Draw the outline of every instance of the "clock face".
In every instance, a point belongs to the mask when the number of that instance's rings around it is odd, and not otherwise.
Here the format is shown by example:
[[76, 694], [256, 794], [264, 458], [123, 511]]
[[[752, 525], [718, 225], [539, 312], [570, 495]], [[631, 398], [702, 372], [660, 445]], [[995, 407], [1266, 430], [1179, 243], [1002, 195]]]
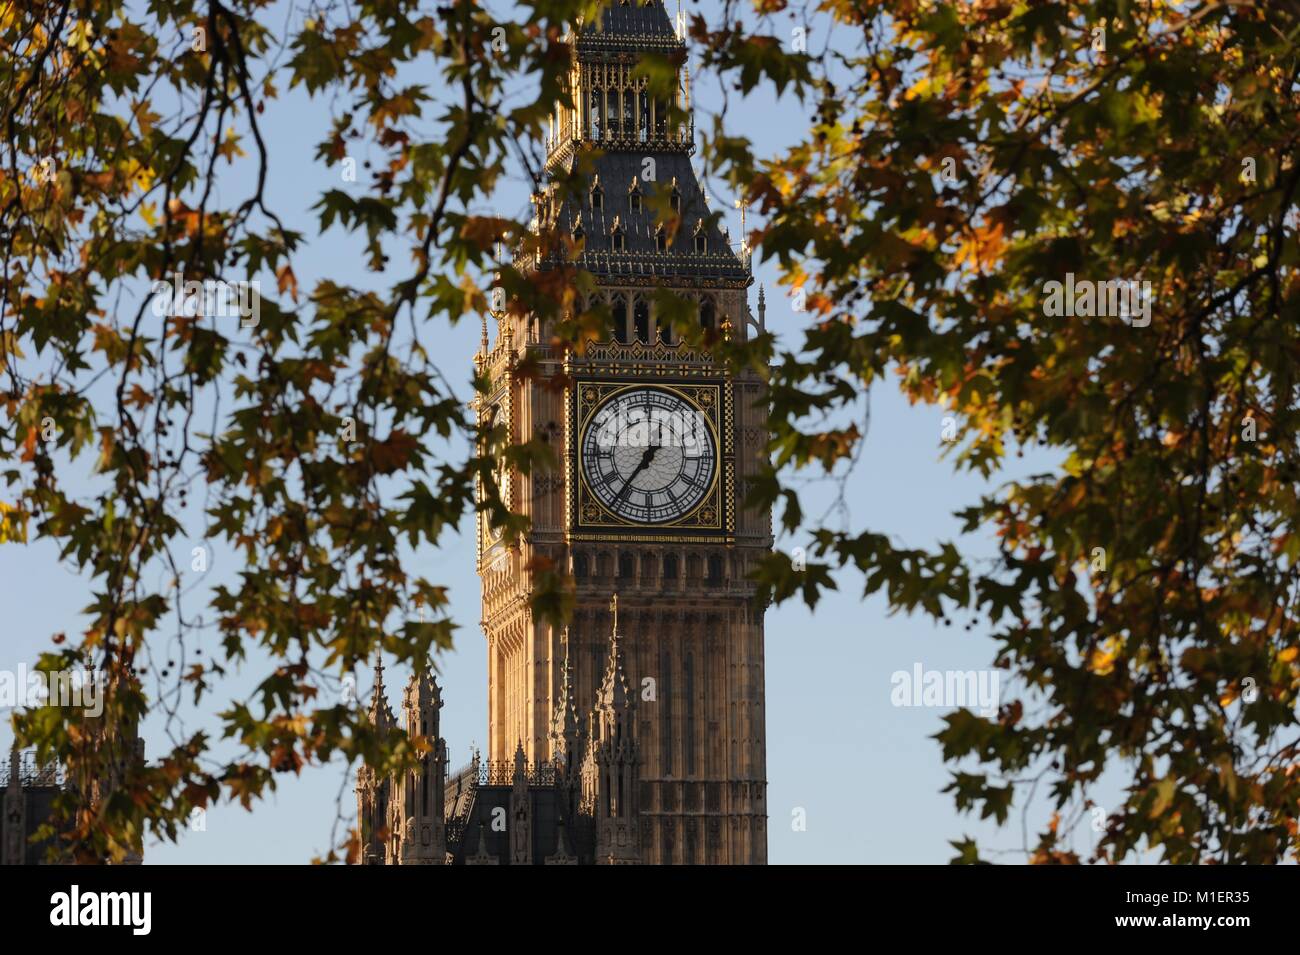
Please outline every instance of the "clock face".
[[581, 437], [581, 469], [589, 490], [606, 508], [625, 520], [645, 524], [668, 524], [687, 516], [709, 493], [715, 480], [718, 459], [716, 439], [706, 416], [691, 402], [677, 392], [660, 387], [636, 386], [615, 392], [590, 416]]

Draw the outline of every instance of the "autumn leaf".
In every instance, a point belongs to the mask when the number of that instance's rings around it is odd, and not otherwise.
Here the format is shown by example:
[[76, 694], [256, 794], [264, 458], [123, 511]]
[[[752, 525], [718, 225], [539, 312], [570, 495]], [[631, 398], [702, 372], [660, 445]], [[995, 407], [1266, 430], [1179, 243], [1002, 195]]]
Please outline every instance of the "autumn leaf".
[[276, 275], [278, 291], [283, 295], [287, 290], [295, 303], [298, 301], [298, 286], [296, 277], [290, 265], [286, 263], [276, 270]]
[[419, 444], [414, 437], [400, 430], [392, 433], [385, 441], [377, 443], [372, 447], [372, 459], [376, 472], [382, 474], [390, 474], [405, 468]]

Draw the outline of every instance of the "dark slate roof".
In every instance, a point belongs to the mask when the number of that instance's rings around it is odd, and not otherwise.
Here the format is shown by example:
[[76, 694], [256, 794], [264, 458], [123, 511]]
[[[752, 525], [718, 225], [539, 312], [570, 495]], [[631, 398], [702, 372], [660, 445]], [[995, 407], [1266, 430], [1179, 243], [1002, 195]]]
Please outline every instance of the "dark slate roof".
[[651, 45], [656, 46], [675, 45], [679, 42], [671, 19], [666, 11], [662, 0], [651, 0], [647, 3], [642, 0], [615, 0], [602, 13], [600, 25], [587, 25], [580, 31], [579, 47], [609, 45], [635, 38], [640, 46]]
[[[567, 203], [559, 212], [558, 227], [571, 234], [580, 214], [587, 250], [580, 263], [587, 270], [600, 274], [647, 271], [646, 266], [653, 266], [653, 274], [718, 275], [742, 279], [748, 274], [719, 227], [708, 222], [709, 211], [688, 154], [683, 151], [610, 151], [595, 161], [596, 175], [603, 193], [603, 208], [595, 211], [586, 196], [581, 205]], [[655, 232], [659, 221], [648, 200], [653, 190], [667, 190], [674, 177], [682, 197], [681, 224], [672, 244], [664, 254], [657, 250]], [[641, 212], [630, 212], [628, 197], [633, 179], [640, 177], [646, 155], [655, 159], [655, 182], [640, 182], [643, 196]], [[624, 232], [625, 257], [638, 263], [634, 268], [620, 268], [618, 262], [623, 256], [611, 252], [610, 236], [616, 216]], [[694, 231], [698, 220], [705, 220], [707, 253], [694, 252]]]
[[[480, 786], [464, 795], [467, 817], [463, 826], [453, 824], [448, 827], [448, 851], [457, 865], [462, 865], [479, 851], [481, 843], [486, 842], [486, 853], [502, 864], [510, 864], [512, 852], [511, 835], [508, 829], [499, 832], [490, 825], [495, 810], [504, 810], [508, 818], [511, 808], [512, 788], [505, 786]], [[528, 790], [532, 862], [535, 866], [545, 864], [546, 858], [556, 854], [559, 847], [559, 822], [563, 809], [560, 790], [550, 786], [530, 785]], [[569, 821], [565, 828], [567, 851], [584, 864], [593, 864], [595, 851], [595, 833], [589, 818], [580, 817]]]

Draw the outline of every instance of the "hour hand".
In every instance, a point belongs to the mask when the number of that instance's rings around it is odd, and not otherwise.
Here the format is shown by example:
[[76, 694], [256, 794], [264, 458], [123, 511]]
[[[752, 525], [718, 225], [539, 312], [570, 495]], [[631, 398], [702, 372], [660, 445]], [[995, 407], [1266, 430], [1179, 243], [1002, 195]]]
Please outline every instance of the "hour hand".
[[621, 500], [626, 492], [631, 488], [633, 480], [651, 463], [659, 447], [658, 445], [652, 445], [643, 453], [643, 457], [634, 470], [628, 477], [612, 502], [616, 504]]

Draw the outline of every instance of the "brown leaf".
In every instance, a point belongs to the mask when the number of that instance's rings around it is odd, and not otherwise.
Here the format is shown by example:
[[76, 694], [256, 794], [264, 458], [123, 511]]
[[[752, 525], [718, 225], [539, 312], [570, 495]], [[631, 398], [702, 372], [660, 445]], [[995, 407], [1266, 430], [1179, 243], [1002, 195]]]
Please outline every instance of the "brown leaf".
[[296, 304], [298, 301], [298, 287], [296, 277], [290, 265], [287, 262], [276, 271], [278, 290], [283, 295], [288, 290], [291, 297]]

